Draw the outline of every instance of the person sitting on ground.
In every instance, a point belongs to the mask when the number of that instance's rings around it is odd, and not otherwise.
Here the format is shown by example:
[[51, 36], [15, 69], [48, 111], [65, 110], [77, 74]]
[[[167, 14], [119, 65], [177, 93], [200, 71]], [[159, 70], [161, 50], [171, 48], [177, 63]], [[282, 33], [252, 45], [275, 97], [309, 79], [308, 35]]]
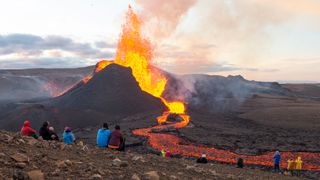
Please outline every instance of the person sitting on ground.
[[30, 122], [31, 121], [28, 120], [24, 121], [24, 124], [22, 128], [21, 127], [21, 132], [20, 132], [22, 136], [29, 136], [33, 137], [37, 139], [38, 137], [36, 133], [36, 130], [32, 129], [30, 126]]
[[55, 132], [55, 131], [53, 127], [49, 127], [49, 130], [51, 137], [52, 140], [59, 141], [59, 137]]
[[204, 164], [208, 163], [206, 156], [206, 154], [202, 154], [201, 157], [200, 156], [197, 160], [197, 163], [201, 163]]
[[238, 158], [237, 164], [237, 168], [243, 168], [244, 166], [244, 160], [242, 158]]
[[75, 141], [75, 137], [71, 130], [71, 128], [67, 127], [66, 126], [63, 134], [63, 142], [67, 144], [73, 144]]
[[279, 151], [276, 151], [273, 157], [274, 161], [274, 171], [277, 172], [281, 173], [280, 166], [281, 156]]
[[40, 138], [41, 136], [43, 140], [52, 140], [50, 131], [49, 130], [49, 123], [47, 120], [46, 123], [45, 121], [39, 131]]
[[108, 144], [111, 132], [110, 131], [108, 128], [108, 124], [106, 123], [104, 123], [102, 128], [98, 130], [97, 137], [97, 146], [101, 148], [105, 148], [108, 147]]
[[111, 133], [109, 141], [108, 146], [110, 149], [114, 149], [116, 150], [123, 151], [124, 149], [125, 144], [124, 143], [124, 139], [121, 132], [120, 131], [120, 127], [121, 126], [117, 125], [115, 126], [115, 130]]
[[165, 156], [167, 158], [171, 158], [172, 156], [172, 155], [169, 150], [167, 150]]
[[295, 169], [297, 176], [300, 176], [300, 173], [302, 169], [302, 164], [303, 162], [301, 158], [302, 157], [298, 157], [295, 161]]

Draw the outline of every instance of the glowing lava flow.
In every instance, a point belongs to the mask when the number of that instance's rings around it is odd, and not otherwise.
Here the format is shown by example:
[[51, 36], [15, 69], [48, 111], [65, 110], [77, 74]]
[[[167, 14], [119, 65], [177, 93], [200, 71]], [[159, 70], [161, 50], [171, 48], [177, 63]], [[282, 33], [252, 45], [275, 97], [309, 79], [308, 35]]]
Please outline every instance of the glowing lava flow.
[[[273, 166], [273, 152], [268, 153], [263, 155], [255, 155], [257, 156], [249, 155], [245, 155], [234, 153], [229, 151], [216, 149], [212, 147], [208, 147], [190, 143], [184, 141], [180, 138], [174, 135], [169, 134], [155, 133], [150, 132], [153, 129], [161, 129], [169, 126], [173, 126], [176, 128], [180, 128], [181, 124], [177, 123], [177, 124], [162, 126], [159, 125], [154, 127], [134, 130], [133, 134], [140, 136], [144, 136], [148, 138], [149, 145], [153, 148], [160, 151], [163, 149], [169, 150], [172, 154], [179, 155], [195, 157], [199, 157], [202, 153], [206, 154], [208, 159], [222, 162], [231, 163], [235, 163], [239, 157], [243, 158], [246, 164], [266, 166]], [[300, 156], [303, 160], [303, 169], [313, 171], [320, 171], [320, 153], [298, 152], [282, 152], [282, 160], [281, 167], [285, 168], [287, 164], [287, 159], [294, 159]]]

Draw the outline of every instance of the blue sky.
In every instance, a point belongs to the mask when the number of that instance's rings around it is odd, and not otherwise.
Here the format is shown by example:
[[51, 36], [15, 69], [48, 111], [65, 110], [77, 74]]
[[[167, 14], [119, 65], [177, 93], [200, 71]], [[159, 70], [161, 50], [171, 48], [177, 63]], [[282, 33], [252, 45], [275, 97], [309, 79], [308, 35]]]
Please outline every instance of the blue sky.
[[144, 33], [154, 45], [155, 57], [153, 63], [168, 71], [182, 74], [187, 73], [200, 73], [224, 75], [235, 75], [240, 74], [249, 79], [268, 81], [284, 80], [289, 81], [320, 81], [320, 0], [285, 0], [281, 1], [263, 0], [150, 0], [123, 0], [117, 1], [95, 0], [11, 0], [1, 2], [0, 9], [0, 69], [8, 68], [61, 67], [77, 67], [91, 65], [102, 59], [112, 59], [116, 50], [116, 45], [127, 8], [130, 3], [140, 15], [144, 22]]

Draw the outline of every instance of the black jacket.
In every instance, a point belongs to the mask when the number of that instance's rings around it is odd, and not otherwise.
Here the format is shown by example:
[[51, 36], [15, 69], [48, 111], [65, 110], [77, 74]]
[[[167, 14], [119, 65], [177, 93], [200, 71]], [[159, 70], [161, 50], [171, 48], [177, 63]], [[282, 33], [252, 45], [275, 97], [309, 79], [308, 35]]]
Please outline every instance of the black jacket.
[[208, 162], [206, 158], [202, 157], [201, 157], [197, 159], [197, 163], [201, 163], [206, 164]]
[[48, 128], [43, 126], [44, 127], [41, 127], [39, 131], [39, 135], [45, 140], [52, 140], [51, 135], [51, 134]]

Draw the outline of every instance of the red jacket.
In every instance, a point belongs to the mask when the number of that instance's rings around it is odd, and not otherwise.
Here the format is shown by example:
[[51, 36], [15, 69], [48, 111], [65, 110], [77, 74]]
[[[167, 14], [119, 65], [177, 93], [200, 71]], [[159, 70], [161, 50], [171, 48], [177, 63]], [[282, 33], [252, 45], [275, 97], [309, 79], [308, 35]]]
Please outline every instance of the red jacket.
[[29, 121], [25, 121], [23, 126], [21, 130], [21, 135], [26, 136], [30, 136], [36, 133], [36, 131], [30, 127], [30, 122]]
[[109, 141], [109, 145], [119, 147], [123, 139], [122, 140], [122, 135], [120, 131], [121, 130], [115, 130], [111, 133]]

